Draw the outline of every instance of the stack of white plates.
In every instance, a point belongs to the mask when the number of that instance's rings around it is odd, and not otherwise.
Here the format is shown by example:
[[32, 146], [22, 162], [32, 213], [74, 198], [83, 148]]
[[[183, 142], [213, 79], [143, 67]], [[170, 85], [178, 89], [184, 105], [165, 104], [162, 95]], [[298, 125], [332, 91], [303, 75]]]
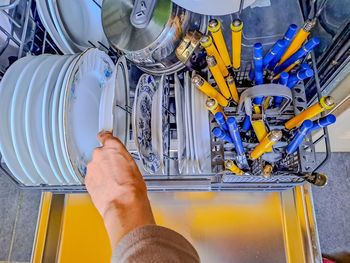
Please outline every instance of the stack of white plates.
[[[0, 127], [0, 149], [3, 158], [10, 170], [20, 183], [27, 185], [38, 185], [42, 184], [51, 185], [76, 184], [83, 183], [87, 164], [91, 159], [94, 148], [99, 146], [96, 136], [100, 129], [107, 129], [111, 130], [112, 108], [115, 101], [115, 92], [110, 90], [115, 88], [117, 75], [121, 78], [118, 70], [126, 65], [118, 61], [117, 69], [108, 55], [97, 49], [89, 49], [82, 54], [62, 56], [54, 55], [28, 56], [17, 61], [9, 68], [0, 83], [0, 119], [4, 122]], [[121, 120], [127, 122], [127, 113], [123, 113]], [[125, 123], [119, 122], [119, 126], [125, 126]], [[128, 92], [121, 90], [116, 94]]]
[[193, 174], [202, 173], [206, 174], [211, 173], [211, 158], [210, 137], [210, 133], [208, 111], [205, 106], [207, 96], [201, 92], [192, 85], [190, 72], [184, 72], [184, 87], [182, 87], [181, 83], [176, 74], [175, 75], [175, 93], [176, 115], [178, 147], [178, 162], [179, 172], [185, 174]]
[[109, 45], [104, 33], [101, 20], [101, 8], [102, 0], [40, 0], [36, 0], [36, 2], [38, 13], [43, 24], [53, 40], [61, 51], [65, 54], [72, 54], [83, 51], [91, 46], [90, 42], [97, 47], [100, 47], [99, 41], [100, 42], [107, 46]]

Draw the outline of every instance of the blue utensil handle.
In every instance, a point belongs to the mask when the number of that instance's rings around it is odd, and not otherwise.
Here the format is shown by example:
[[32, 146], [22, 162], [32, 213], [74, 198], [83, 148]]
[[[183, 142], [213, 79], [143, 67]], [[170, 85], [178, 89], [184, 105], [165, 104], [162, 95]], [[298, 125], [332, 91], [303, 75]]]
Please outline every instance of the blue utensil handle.
[[284, 71], [286, 69], [304, 56], [320, 43], [320, 41], [318, 38], [314, 37], [302, 47], [298, 50], [290, 57], [284, 62], [279, 66], [277, 66], [274, 70], [274, 74], [277, 75]]
[[268, 70], [273, 71], [276, 66], [281, 59], [283, 55], [289, 46], [297, 30], [297, 26], [295, 24], [291, 24], [288, 29], [282, 41], [283, 41], [283, 46], [276, 56], [273, 59], [269, 64], [268, 66]]
[[254, 46], [254, 67], [255, 83], [256, 85], [260, 85], [263, 84], [263, 55], [262, 44], [260, 43], [256, 43]]
[[321, 128], [326, 127], [336, 122], [336, 117], [332, 114], [330, 114], [326, 116], [314, 121], [312, 126], [309, 131], [310, 132], [317, 130]]
[[290, 154], [294, 153], [298, 148], [301, 143], [304, 139], [313, 125], [313, 122], [310, 120], [305, 120], [295, 134], [294, 138], [288, 146], [286, 151]]
[[[290, 75], [286, 72], [282, 72], [280, 75], [279, 82], [279, 84], [284, 85], [286, 86], [288, 82], [289, 76]], [[279, 107], [283, 100], [283, 97], [282, 97], [279, 96], [275, 97], [274, 101], [274, 105], [275, 107]]]
[[228, 127], [226, 123], [225, 117], [222, 112], [218, 112], [215, 114], [215, 118], [218, 124], [224, 131], [228, 131]]
[[223, 130], [220, 128], [214, 128], [213, 132], [214, 136], [218, 137], [217, 138], [221, 139], [230, 143], [234, 143], [233, 142], [229, 134], [228, 134]]
[[262, 101], [263, 101], [263, 97], [257, 97], [253, 99], [253, 104], [256, 105], [261, 105]]
[[237, 154], [240, 155], [244, 154], [244, 150], [243, 145], [241, 138], [236, 120], [234, 117], [230, 117], [227, 119], [227, 123], [229, 130], [230, 135], [233, 142], [235, 146]]
[[[256, 43], [254, 46], [254, 69], [255, 85], [262, 85], [263, 83], [263, 57], [262, 44], [260, 43]], [[253, 104], [260, 105], [263, 99], [263, 97], [258, 97], [253, 100]]]
[[244, 120], [243, 126], [242, 127], [242, 131], [246, 132], [250, 129], [251, 125], [250, 117], [247, 115]]
[[308, 70], [300, 71], [295, 74], [293, 74], [289, 77], [287, 87], [292, 88], [293, 88], [296, 83], [300, 80], [302, 80], [310, 77], [313, 76], [314, 73], [312, 69], [306, 69]]
[[282, 40], [278, 40], [276, 43], [264, 58], [263, 61], [263, 68], [267, 66], [273, 59], [276, 55], [277, 56], [284, 46], [284, 41]]
[[306, 70], [311, 69], [310, 66], [306, 63], [302, 63], [300, 66], [300, 71], [302, 71]]

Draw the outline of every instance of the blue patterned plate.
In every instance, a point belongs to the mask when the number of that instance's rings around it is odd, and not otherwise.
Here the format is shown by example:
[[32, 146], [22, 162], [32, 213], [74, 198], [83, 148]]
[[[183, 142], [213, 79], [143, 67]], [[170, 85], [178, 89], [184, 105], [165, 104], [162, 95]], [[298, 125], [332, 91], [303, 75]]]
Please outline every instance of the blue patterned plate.
[[153, 97], [155, 93], [156, 87], [156, 83], [153, 77], [147, 74], [143, 74], [140, 78], [136, 88], [134, 105], [133, 110], [133, 132], [134, 136], [135, 144], [138, 150], [139, 156], [142, 162], [143, 167], [146, 172], [153, 174], [159, 170], [161, 166], [160, 156], [154, 152], [152, 142], [151, 122], [152, 114], [152, 103]]
[[65, 96], [64, 119], [64, 139], [70, 161], [72, 164], [75, 174], [85, 177], [87, 164], [92, 158], [92, 154], [94, 149], [100, 145], [96, 137], [99, 131], [99, 109], [101, 96], [103, 88], [111, 77], [115, 68], [113, 62], [107, 54], [97, 49], [93, 48], [86, 51], [75, 65], [69, 80]]

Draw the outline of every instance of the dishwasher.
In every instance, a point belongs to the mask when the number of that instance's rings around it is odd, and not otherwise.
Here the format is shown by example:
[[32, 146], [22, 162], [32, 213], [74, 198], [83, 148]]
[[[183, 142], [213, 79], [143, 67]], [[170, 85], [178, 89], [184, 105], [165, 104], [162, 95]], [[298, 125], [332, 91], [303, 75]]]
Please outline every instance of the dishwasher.
[[[17, 69], [19, 79], [23, 79], [20, 68], [32, 73], [27, 75], [48, 86], [46, 79], [63, 79], [52, 86], [52, 94], [47, 94], [30, 81], [28, 97], [18, 81], [12, 91], [4, 84], [0, 87], [3, 118], [11, 114], [11, 119], [2, 123], [1, 170], [18, 188], [50, 192], [54, 195], [87, 193], [84, 183], [87, 162], [91, 160], [93, 147], [100, 146], [90, 131], [109, 130], [121, 140], [137, 163], [144, 178], [149, 192], [169, 194], [201, 192], [208, 192], [245, 198], [248, 206], [256, 202], [256, 209], [260, 204], [256, 194], [276, 194], [281, 212], [287, 262], [322, 262], [314, 216], [310, 184], [321, 187], [327, 184], [327, 176], [319, 172], [329, 159], [331, 154], [327, 125], [335, 122], [323, 110], [330, 110], [335, 102], [328, 95], [335, 86], [330, 84], [348, 74], [350, 25], [349, 8], [345, 0], [334, 2], [325, 0], [293, 1], [261, 0], [219, 1], [215, 6], [209, 1], [146, 1], [86, 0], [77, 2], [46, 0], [9, 0], [1, 2], [0, 83], [10, 83], [17, 61], [25, 61]], [[42, 156], [49, 152], [59, 161], [41, 160], [32, 144], [35, 139], [36, 127], [31, 123], [39, 123], [40, 135], [51, 139], [42, 143]], [[36, 100], [38, 107], [46, 107], [45, 97], [58, 110], [51, 115], [42, 113], [36, 121], [33, 113], [43, 108], [30, 108], [37, 94], [43, 94], [44, 100]], [[303, 259], [298, 258], [290, 244], [293, 240], [293, 225], [299, 225]], [[300, 43], [287, 58], [283, 58], [291, 46], [277, 47], [286, 41], [290, 44], [295, 34]], [[315, 144], [324, 144], [326, 153], [324, 160], [316, 157]], [[45, 118], [57, 118], [59, 122], [45, 131]], [[314, 133], [302, 131], [308, 125], [323, 132], [315, 139]], [[317, 113], [296, 122], [297, 117], [318, 107]], [[85, 82], [82, 78], [86, 65], [94, 69]], [[289, 86], [281, 80], [286, 73], [295, 81]], [[68, 16], [75, 12], [89, 17], [74, 20]], [[284, 49], [273, 66], [269, 68], [275, 57], [277, 48]], [[99, 86], [98, 90], [88, 90], [96, 78]], [[78, 87], [85, 86], [90, 94], [85, 97]], [[43, 57], [41, 64], [29, 61], [36, 57]], [[61, 175], [58, 179], [50, 179], [48, 172]], [[38, 176], [29, 179], [31, 172], [38, 169]], [[71, 73], [61, 76], [61, 67]], [[56, 93], [65, 99], [55, 102]], [[171, 196], [167, 196], [162, 202], [172, 202]], [[225, 86], [230, 96], [222, 96]], [[61, 149], [63, 153], [59, 160], [57, 149]], [[12, 163], [15, 159], [23, 171]], [[294, 207], [292, 212], [285, 208], [290, 205]], [[303, 54], [293, 60], [297, 52]], [[60, 70], [48, 70], [52, 66]], [[94, 91], [99, 94], [96, 101]], [[290, 38], [288, 31], [294, 31]], [[313, 118], [319, 113], [320, 119]]]

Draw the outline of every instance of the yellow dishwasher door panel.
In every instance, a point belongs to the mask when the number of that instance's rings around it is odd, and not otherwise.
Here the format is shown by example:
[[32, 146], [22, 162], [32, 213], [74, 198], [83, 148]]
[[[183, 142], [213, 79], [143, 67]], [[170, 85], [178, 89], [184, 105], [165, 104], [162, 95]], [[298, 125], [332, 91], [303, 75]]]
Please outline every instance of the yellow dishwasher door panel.
[[[197, 250], [203, 263], [219, 262], [233, 262], [285, 263], [321, 262], [317, 232], [314, 220], [311, 196], [309, 187], [305, 185], [282, 192], [170, 192], [148, 193], [156, 221], [160, 225], [167, 227], [179, 232], [189, 240]], [[87, 194], [70, 194], [64, 196], [62, 202], [62, 212], [60, 228], [57, 232], [58, 237], [57, 248], [50, 251], [44, 248], [43, 261], [37, 260], [32, 262], [58, 262], [62, 263], [79, 262], [110, 262], [112, 252], [109, 243], [108, 237], [101, 218]], [[50, 220], [46, 231], [50, 234]], [[46, 239], [46, 244], [50, 243], [50, 237]], [[56, 254], [50, 257], [46, 254]], [[38, 244], [43, 243], [37, 240]], [[51, 239], [56, 239], [52, 235]]]
[[92, 203], [89, 195], [85, 194], [70, 194], [66, 196], [66, 200], [65, 208], [63, 212], [61, 239], [59, 253], [58, 255], [60, 263], [85, 262], [83, 263], [98, 262], [102, 263], [106, 262], [110, 262], [112, 251], [110, 245], [108, 236], [104, 226], [102, 218]]

